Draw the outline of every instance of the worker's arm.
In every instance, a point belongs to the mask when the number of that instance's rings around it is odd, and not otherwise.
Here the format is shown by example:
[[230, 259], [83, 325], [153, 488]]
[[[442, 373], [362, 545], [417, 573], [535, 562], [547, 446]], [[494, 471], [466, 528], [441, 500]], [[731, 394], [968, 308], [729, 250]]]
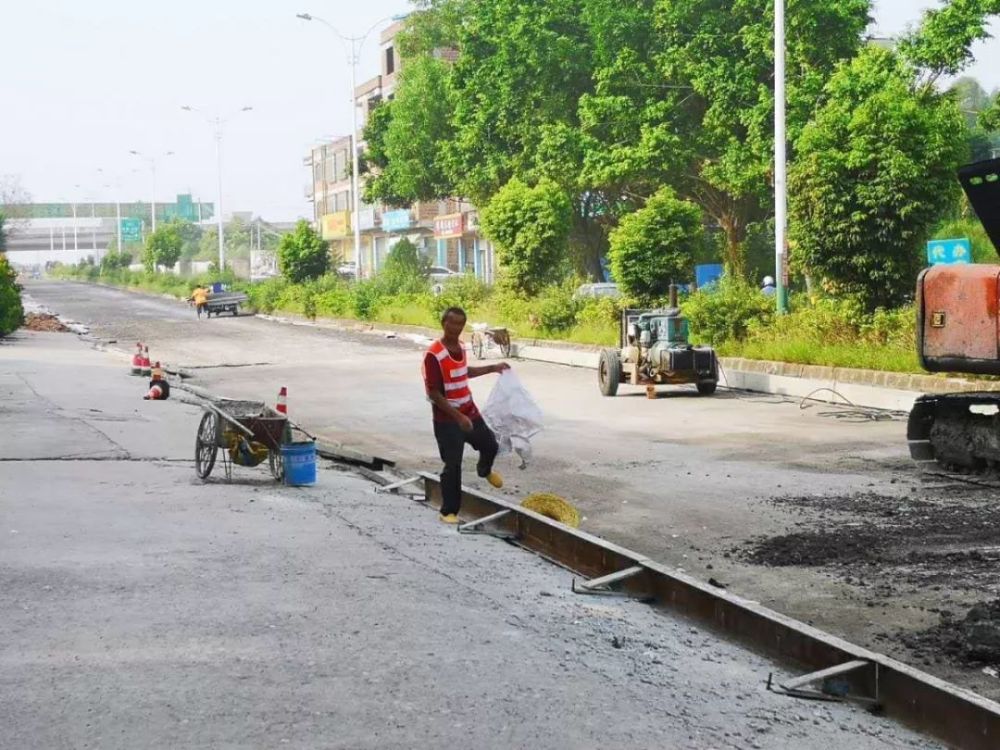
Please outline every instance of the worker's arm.
[[511, 368], [507, 362], [502, 362], [494, 365], [479, 367], [468, 367], [468, 376], [470, 379], [493, 373], [500, 373]]
[[472, 432], [472, 423], [470, 419], [449, 403], [442, 392], [434, 392], [429, 392], [428, 396], [432, 403], [444, 412], [461, 427], [464, 432]]

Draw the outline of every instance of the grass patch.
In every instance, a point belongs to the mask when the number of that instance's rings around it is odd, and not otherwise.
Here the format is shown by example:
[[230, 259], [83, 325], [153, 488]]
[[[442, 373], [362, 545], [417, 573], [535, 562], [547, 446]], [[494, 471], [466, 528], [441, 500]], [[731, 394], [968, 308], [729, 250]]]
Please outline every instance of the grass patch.
[[824, 343], [814, 341], [793, 339], [780, 341], [760, 341], [726, 342], [719, 347], [719, 353], [723, 356], [811, 365], [905, 373], [924, 373], [913, 346], [908, 349], [860, 344]]

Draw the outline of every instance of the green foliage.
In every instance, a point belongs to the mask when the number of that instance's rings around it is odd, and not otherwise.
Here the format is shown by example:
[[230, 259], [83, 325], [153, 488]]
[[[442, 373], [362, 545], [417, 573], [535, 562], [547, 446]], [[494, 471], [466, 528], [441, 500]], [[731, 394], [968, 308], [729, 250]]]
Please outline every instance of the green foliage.
[[352, 313], [361, 320], [374, 320], [383, 302], [383, 289], [375, 278], [357, 282], [352, 291]]
[[515, 178], [506, 184], [490, 201], [481, 214], [482, 230], [496, 245], [497, 257], [504, 274], [504, 281], [518, 291], [531, 295], [561, 275], [572, 216], [572, 208], [566, 194], [551, 180], [544, 180], [532, 188]]
[[428, 287], [427, 276], [429, 269], [429, 262], [420, 250], [409, 239], [403, 238], [393, 246], [376, 278], [384, 295], [410, 294], [426, 292]]
[[478, 309], [488, 300], [490, 288], [471, 274], [462, 274], [450, 277], [443, 282], [441, 293], [429, 299], [429, 310], [437, 317], [446, 309], [456, 306], [468, 310]]
[[[0, 336], [5, 336], [13, 332], [22, 324], [24, 312], [20, 296], [20, 289], [16, 282], [17, 275], [4, 254], [0, 254]], [[3, 228], [0, 224], [0, 238], [3, 234]]]
[[559, 284], [551, 285], [543, 289], [536, 302], [537, 315], [542, 329], [551, 333], [564, 331], [572, 327], [576, 322], [577, 314], [582, 306], [582, 301], [574, 297], [575, 290], [579, 285], [579, 279], [571, 278]]
[[973, 45], [977, 42], [989, 38], [988, 24], [992, 15], [1000, 14], [1000, 0], [951, 0], [939, 8], [924, 11], [921, 23], [900, 45], [901, 52], [908, 61], [926, 72], [929, 83], [944, 75], [957, 75], [973, 61]]
[[102, 274], [119, 269], [127, 269], [132, 262], [133, 258], [132, 254], [126, 251], [120, 252], [112, 250], [106, 253], [101, 260], [100, 266]]
[[330, 255], [327, 245], [307, 221], [300, 220], [293, 232], [282, 237], [277, 252], [278, 266], [283, 276], [291, 282], [296, 283], [318, 278], [328, 271], [330, 263]]
[[807, 272], [823, 278], [829, 289], [859, 295], [868, 309], [895, 306], [910, 297], [932, 225], [957, 201], [956, 169], [964, 157], [965, 142], [954, 135], [963, 131], [963, 121], [952, 99], [929, 90], [914, 91], [912, 71], [891, 52], [871, 46], [850, 63], [840, 69], [827, 86], [828, 99], [798, 139], [798, 157], [790, 172], [790, 202], [793, 260]]
[[705, 343], [717, 345], [727, 341], [744, 339], [751, 327], [769, 323], [773, 318], [775, 303], [774, 299], [765, 295], [757, 288], [742, 278], [728, 275], [723, 276], [716, 285], [693, 293], [681, 305], [689, 323], [693, 339]]
[[622, 219], [618, 227], [611, 232], [609, 257], [614, 278], [626, 293], [646, 303], [664, 295], [672, 282], [683, 283], [691, 278], [696, 256], [704, 245], [704, 236], [701, 210], [693, 203], [678, 199], [672, 188], [664, 187], [649, 199], [644, 207]]
[[6, 222], [7, 220], [4, 213], [0, 212], [0, 253], [6, 252], [7, 246]]
[[443, 199], [455, 192], [444, 162], [446, 145], [452, 137], [453, 94], [449, 80], [448, 63], [429, 56], [422, 56], [414, 59], [401, 70], [399, 83], [392, 100], [377, 108], [365, 132], [366, 140], [370, 145], [368, 162], [377, 168], [374, 177], [365, 182], [365, 199], [370, 202], [380, 200], [392, 205], [406, 205], [419, 200]]
[[155, 271], [157, 267], [172, 268], [180, 259], [183, 246], [183, 241], [178, 223], [170, 222], [158, 227], [156, 231], [150, 234], [146, 240], [143, 262], [149, 272]]

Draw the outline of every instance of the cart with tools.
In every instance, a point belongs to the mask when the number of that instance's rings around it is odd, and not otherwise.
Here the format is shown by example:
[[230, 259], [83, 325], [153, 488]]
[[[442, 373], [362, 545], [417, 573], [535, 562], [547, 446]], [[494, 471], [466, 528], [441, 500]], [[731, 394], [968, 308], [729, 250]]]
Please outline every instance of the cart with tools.
[[220, 451], [226, 479], [231, 481], [233, 465], [255, 467], [267, 460], [272, 476], [279, 481], [285, 477], [281, 451], [282, 444], [290, 442], [290, 423], [286, 415], [277, 412], [262, 402], [225, 399], [218, 399], [205, 404], [204, 413], [199, 425], [196, 438], [195, 464], [198, 477], [205, 481], [211, 474]]
[[491, 327], [484, 324], [474, 324], [471, 342], [472, 350], [477, 359], [483, 359], [490, 349], [499, 348], [502, 357], [509, 357], [511, 350], [511, 331], [504, 327]]

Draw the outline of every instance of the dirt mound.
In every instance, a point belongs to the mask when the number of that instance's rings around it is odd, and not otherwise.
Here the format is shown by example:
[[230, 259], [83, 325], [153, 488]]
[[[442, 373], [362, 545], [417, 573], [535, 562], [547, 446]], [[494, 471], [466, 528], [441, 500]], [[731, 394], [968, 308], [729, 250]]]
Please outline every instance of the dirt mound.
[[947, 613], [942, 613], [941, 623], [926, 630], [915, 633], [900, 633], [898, 637], [903, 643], [916, 652], [943, 653], [969, 664], [1000, 664], [1000, 599], [978, 603], [972, 607], [963, 619], [955, 620]]
[[69, 332], [70, 329], [65, 326], [57, 317], [46, 313], [28, 313], [25, 318], [25, 322], [23, 328], [33, 331], [50, 332]]

